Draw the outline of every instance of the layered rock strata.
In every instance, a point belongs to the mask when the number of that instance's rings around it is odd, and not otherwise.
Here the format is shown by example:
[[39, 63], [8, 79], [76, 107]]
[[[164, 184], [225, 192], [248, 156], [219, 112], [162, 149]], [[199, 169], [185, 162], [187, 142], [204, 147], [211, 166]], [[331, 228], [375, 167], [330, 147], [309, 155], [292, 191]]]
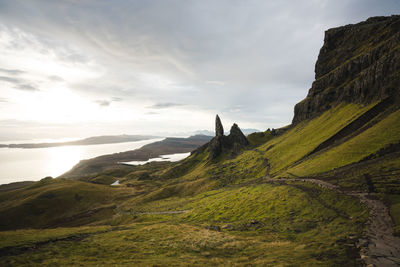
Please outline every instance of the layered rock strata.
[[400, 15], [395, 15], [388, 17], [373, 17], [361, 23], [330, 29], [325, 32], [324, 44], [320, 51], [315, 67], [315, 80], [306, 98], [295, 106], [293, 124], [312, 118], [342, 102], [367, 104], [389, 98], [393, 99], [393, 103], [399, 103], [400, 73]]

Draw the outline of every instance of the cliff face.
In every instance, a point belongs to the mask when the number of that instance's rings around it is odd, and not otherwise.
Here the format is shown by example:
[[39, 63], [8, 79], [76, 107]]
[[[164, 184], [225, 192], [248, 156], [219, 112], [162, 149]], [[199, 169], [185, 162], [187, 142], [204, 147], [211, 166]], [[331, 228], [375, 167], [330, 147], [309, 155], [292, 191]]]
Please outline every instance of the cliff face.
[[367, 104], [390, 97], [395, 102], [399, 102], [400, 80], [400, 15], [388, 17], [373, 17], [361, 23], [330, 29], [325, 32], [324, 44], [320, 51], [315, 68], [315, 80], [306, 98], [295, 106], [293, 124], [312, 118], [342, 102], [349, 102]]

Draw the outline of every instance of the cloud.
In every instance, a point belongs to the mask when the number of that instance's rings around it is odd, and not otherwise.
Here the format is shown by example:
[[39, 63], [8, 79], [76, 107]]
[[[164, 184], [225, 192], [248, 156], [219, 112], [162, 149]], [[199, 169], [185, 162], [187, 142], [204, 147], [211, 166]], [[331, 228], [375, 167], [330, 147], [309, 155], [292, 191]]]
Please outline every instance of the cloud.
[[58, 82], [62, 82], [66, 81], [62, 78], [56, 75], [52, 75], [47, 78], [51, 81]]
[[149, 108], [156, 109], [162, 109], [174, 107], [181, 106], [184, 104], [173, 103], [167, 102], [165, 103], [157, 103], [149, 107]]
[[1, 81], [5, 81], [11, 83], [17, 84], [21, 83], [21, 80], [17, 78], [4, 76], [0, 76], [0, 79]]
[[7, 103], [8, 101], [8, 99], [4, 98], [0, 98], [0, 103]]
[[39, 90], [35, 87], [29, 84], [19, 84], [21, 85], [17, 85], [15, 88], [20, 90], [29, 91], [37, 91]]
[[[168, 114], [179, 111], [189, 113], [184, 124], [181, 117], [178, 125], [188, 125], [193, 119], [193, 112], [205, 119], [210, 117], [211, 125], [214, 113], [220, 113], [227, 120], [239, 122], [242, 127], [269, 128], [286, 125], [292, 120], [294, 104], [304, 98], [314, 78], [314, 65], [321, 47], [326, 29], [364, 20], [371, 16], [400, 13], [398, 0], [296, 1], [287, 0], [277, 1], [250, 0], [246, 1], [218, 0], [187, 1], [171, 0], [143, 1], [139, 0], [57, 1], [36, 0], [28, 1], [18, 0], [0, 2], [0, 47], [3, 55], [0, 64], [0, 80], [11, 84], [17, 89], [32, 90], [40, 85], [41, 92], [58, 87], [66, 87], [89, 102], [96, 103], [107, 111], [125, 105], [130, 112], [107, 120], [129, 117], [133, 125], [142, 121], [141, 116], [149, 109], [165, 109], [159, 114], [152, 114], [153, 121], [146, 118], [147, 127], [159, 127], [157, 119], [170, 122], [176, 118]], [[12, 98], [11, 94], [1, 93], [1, 97]], [[198, 124], [194, 127], [207, 128], [207, 124]], [[104, 116], [99, 115], [98, 120], [102, 122]], [[140, 115], [131, 117], [131, 112]], [[155, 103], [149, 107], [147, 103]]]
[[151, 111], [153, 112], [147, 112], [144, 114], [149, 115], [155, 115], [159, 114], [159, 112], [155, 112]]
[[11, 75], [18, 75], [23, 74], [26, 72], [21, 70], [15, 69], [4, 69], [0, 68], [0, 72]]
[[0, 81], [4, 81], [13, 84], [15, 89], [26, 91], [40, 91], [36, 87], [30, 84], [26, 83], [27, 82], [23, 80], [18, 78], [4, 76], [0, 76]]
[[98, 106], [105, 107], [110, 106], [111, 102], [112, 101], [104, 100], [98, 100], [94, 102], [100, 105]]
[[93, 101], [98, 104], [100, 105], [98, 106], [105, 107], [110, 106], [112, 102], [119, 102], [123, 101], [123, 99], [118, 97], [112, 97], [111, 100], [99, 100]]

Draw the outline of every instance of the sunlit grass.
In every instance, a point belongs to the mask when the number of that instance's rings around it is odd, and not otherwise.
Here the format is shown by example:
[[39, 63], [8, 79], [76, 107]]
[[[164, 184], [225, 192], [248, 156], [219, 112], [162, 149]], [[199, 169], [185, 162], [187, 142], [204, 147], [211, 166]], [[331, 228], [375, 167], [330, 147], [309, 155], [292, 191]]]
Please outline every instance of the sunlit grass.
[[358, 161], [369, 155], [390, 144], [400, 142], [400, 111], [396, 111], [384, 119], [365, 131], [344, 143], [337, 146], [322, 154], [312, 158], [290, 169], [290, 171], [298, 175], [308, 175], [331, 170], [335, 168], [347, 165]]

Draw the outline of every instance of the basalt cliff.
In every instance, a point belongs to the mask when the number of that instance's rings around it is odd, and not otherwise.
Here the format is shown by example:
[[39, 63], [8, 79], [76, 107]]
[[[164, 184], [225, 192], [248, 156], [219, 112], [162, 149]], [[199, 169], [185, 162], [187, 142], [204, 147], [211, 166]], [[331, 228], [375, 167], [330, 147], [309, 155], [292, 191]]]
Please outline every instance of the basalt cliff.
[[373, 17], [361, 23], [330, 29], [325, 32], [324, 44], [320, 51], [315, 67], [315, 80], [306, 98], [295, 106], [293, 124], [296, 124], [304, 120], [313, 118], [342, 102], [367, 104], [386, 99], [392, 103], [399, 103], [400, 71], [400, 15], [395, 15], [388, 17]]

